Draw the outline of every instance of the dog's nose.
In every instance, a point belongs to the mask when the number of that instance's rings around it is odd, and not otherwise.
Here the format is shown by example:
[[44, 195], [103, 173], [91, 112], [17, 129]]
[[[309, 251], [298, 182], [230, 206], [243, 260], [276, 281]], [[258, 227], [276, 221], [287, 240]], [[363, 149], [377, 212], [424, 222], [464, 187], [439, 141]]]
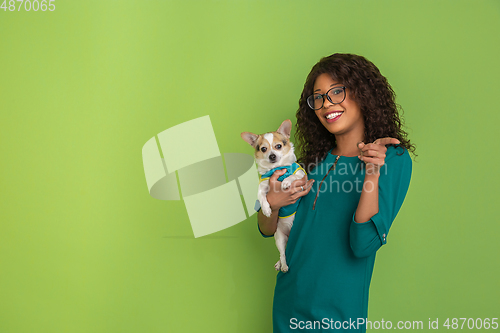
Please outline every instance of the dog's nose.
[[274, 154], [270, 154], [269, 157], [270, 161], [275, 161], [276, 159], [276, 155]]

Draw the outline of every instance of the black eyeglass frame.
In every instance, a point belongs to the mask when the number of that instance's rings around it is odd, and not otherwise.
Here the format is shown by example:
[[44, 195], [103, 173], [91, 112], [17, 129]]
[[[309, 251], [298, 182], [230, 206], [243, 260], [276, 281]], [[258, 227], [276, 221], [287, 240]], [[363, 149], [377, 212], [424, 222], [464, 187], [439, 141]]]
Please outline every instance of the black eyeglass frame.
[[[326, 97], [330, 103], [335, 104], [339, 104], [343, 102], [345, 100], [346, 96], [346, 87], [344, 86], [340, 86], [342, 87], [337, 86], [330, 89], [324, 94], [313, 94], [309, 96], [306, 100], [307, 103], [309, 107], [313, 110], [320, 110], [324, 105], [325, 99], [325, 95]], [[341, 101], [337, 103], [333, 102], [329, 96], [328, 97], [329, 92], [335, 89], [339, 89], [339, 88], [343, 90], [344, 96], [344, 97]], [[314, 106], [314, 96], [317, 95], [318, 95], [322, 97], [322, 103], [321, 107], [317, 108], [315, 108], [312, 106], [311, 105], [310, 99], [313, 98], [313, 103], [312, 103]]]

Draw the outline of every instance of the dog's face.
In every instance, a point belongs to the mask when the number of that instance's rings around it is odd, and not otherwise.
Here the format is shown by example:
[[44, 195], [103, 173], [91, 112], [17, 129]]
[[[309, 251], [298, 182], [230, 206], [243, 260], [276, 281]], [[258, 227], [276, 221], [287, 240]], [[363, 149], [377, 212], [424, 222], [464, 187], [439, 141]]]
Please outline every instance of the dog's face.
[[285, 120], [277, 131], [259, 135], [248, 132], [241, 133], [242, 138], [251, 145], [255, 150], [254, 156], [260, 168], [269, 170], [279, 166], [288, 165], [295, 162], [294, 148], [292, 143], [289, 140], [291, 128], [291, 120]]
[[278, 165], [282, 158], [289, 153], [290, 149], [289, 138], [283, 135], [278, 132], [271, 132], [261, 135], [259, 135], [254, 146], [255, 150], [255, 156], [256, 160], [265, 160], [269, 163]]

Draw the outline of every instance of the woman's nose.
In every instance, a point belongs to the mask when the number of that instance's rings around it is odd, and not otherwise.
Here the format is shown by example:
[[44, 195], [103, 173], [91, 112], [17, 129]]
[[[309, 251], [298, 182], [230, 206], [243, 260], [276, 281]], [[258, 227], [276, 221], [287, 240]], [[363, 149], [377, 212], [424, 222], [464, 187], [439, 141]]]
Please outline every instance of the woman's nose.
[[325, 108], [325, 109], [329, 107], [331, 105], [332, 105], [334, 104], [330, 102], [330, 101], [326, 96], [326, 95], [322, 98], [324, 98], [323, 104], [323, 108]]

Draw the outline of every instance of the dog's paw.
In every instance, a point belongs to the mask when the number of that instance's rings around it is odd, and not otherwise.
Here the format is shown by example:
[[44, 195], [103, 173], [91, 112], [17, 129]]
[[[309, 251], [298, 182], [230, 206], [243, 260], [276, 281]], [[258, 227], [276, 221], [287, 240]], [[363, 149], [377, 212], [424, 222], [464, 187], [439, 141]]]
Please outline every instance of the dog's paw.
[[289, 268], [285, 261], [284, 262], [284, 259], [282, 263], [280, 259], [281, 265], [281, 271], [285, 273], [288, 272]]
[[277, 271], [281, 271], [285, 273], [288, 272], [289, 269], [287, 263], [286, 265], [286, 261], [282, 259], [280, 259], [274, 266], [275, 270]]
[[266, 217], [270, 217], [272, 213], [272, 211], [269, 204], [267, 203], [265, 203], [261, 208], [263, 213]]
[[286, 190], [286, 189], [290, 188], [291, 184], [293, 180], [289, 178], [287, 178], [282, 181], [281, 186], [282, 190]]

